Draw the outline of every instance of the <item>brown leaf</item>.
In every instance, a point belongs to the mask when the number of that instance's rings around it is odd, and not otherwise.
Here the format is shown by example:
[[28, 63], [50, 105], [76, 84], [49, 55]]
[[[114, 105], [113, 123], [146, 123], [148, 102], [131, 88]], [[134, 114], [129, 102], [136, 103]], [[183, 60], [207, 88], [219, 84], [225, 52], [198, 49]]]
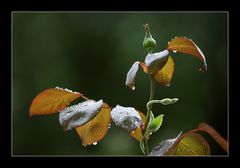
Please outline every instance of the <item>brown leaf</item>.
[[207, 133], [212, 136], [212, 137], [222, 148], [224, 150], [228, 153], [228, 141], [223, 138], [214, 128], [206, 123], [203, 122], [198, 125], [198, 129]]
[[207, 65], [205, 57], [201, 50], [199, 48], [192, 40], [185, 37], [175, 37], [175, 38], [171, 40], [168, 44], [168, 45], [167, 49], [171, 51], [176, 52], [187, 54], [193, 55], [195, 56], [202, 61], [203, 61], [204, 65], [201, 67], [200, 67], [199, 71], [203, 71], [201, 72], [207, 71]]
[[76, 130], [82, 142], [82, 145], [85, 146], [90, 145], [99, 141], [105, 136], [110, 126], [111, 119], [110, 114], [111, 109], [110, 108], [106, 103], [104, 103], [100, 111], [95, 118], [94, 118], [87, 123], [82, 126], [76, 128]]
[[[130, 133], [131, 136], [138, 141], [140, 141], [143, 135], [142, 132], [142, 128], [140, 127], [131, 132]], [[146, 117], [142, 112], [138, 111], [140, 116], [141, 116], [141, 118], [143, 122], [144, 124], [146, 120]]]
[[155, 74], [154, 73], [154, 78], [158, 84], [159, 83], [160, 85], [169, 86], [170, 86], [170, 84], [174, 70], [174, 62], [171, 56], [170, 55], [167, 61], [167, 62], [164, 67]]
[[44, 115], [51, 114], [55, 113], [69, 105], [70, 103], [80, 97], [81, 97], [81, 94], [77, 92], [73, 92], [69, 90], [59, 89], [55, 88], [51, 88], [43, 91], [36, 96], [32, 102], [30, 109], [29, 114], [30, 117], [36, 115]]

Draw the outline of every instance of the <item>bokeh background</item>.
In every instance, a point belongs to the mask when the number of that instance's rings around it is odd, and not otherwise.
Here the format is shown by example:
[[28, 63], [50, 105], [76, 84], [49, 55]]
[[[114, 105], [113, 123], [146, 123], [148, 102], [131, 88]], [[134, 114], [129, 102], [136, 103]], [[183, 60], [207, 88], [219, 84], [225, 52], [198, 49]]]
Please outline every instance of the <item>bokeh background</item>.
[[[139, 143], [131, 137], [122, 129], [112, 125], [104, 139], [95, 146], [83, 147], [75, 131], [63, 132], [58, 120], [58, 114], [43, 116], [28, 117], [29, 108], [34, 97], [40, 92], [48, 88], [58, 86], [81, 92], [85, 95], [96, 100], [102, 99], [113, 107], [117, 104], [134, 107], [146, 113], [145, 105], [149, 96], [149, 78], [140, 68], [136, 81], [136, 91], [131, 91], [125, 84], [126, 74], [131, 66], [136, 60], [145, 60], [146, 52], [142, 45], [145, 33], [142, 25], [147, 22], [150, 26], [151, 32], [157, 43], [156, 51], [161, 51], [165, 49], [169, 40], [176, 36], [185, 36], [191, 38], [201, 49], [205, 55], [208, 65], [208, 73], [199, 73], [198, 69], [202, 62], [194, 57], [177, 53], [173, 55], [175, 63], [175, 70], [170, 87], [156, 86], [155, 99], [161, 99], [167, 97], [176, 97], [180, 99], [178, 103], [168, 106], [154, 105], [153, 111], [157, 115], [161, 113], [165, 114], [164, 123], [158, 132], [152, 135], [150, 142], [150, 149], [163, 140], [176, 137], [180, 131], [186, 132], [197, 127], [198, 123], [204, 121], [213, 126], [223, 137], [228, 138], [227, 82], [227, 13], [68, 13], [48, 13], [14, 12], [12, 16], [13, 62], [13, 71], [12, 150], [14, 155], [141, 155]], [[219, 155], [226, 154], [210, 136], [204, 134], [210, 145], [212, 154]]]

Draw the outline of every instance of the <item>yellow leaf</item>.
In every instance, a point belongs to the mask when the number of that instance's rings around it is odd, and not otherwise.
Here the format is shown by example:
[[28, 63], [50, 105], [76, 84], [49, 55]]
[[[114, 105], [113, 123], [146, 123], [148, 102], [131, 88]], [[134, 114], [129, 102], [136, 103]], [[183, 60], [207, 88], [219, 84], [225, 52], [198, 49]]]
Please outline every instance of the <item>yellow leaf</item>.
[[[140, 141], [143, 135], [142, 132], [141, 125], [140, 127], [131, 132], [130, 133], [131, 136], [138, 141]], [[141, 117], [143, 123], [145, 123], [146, 118], [144, 114], [143, 113], [138, 111]]]
[[175, 149], [169, 150], [171, 151], [165, 154], [167, 155], [210, 155], [210, 148], [208, 143], [206, 139], [201, 135], [197, 133], [193, 133], [184, 137], [178, 142], [174, 148]]
[[203, 71], [207, 71], [207, 65], [205, 57], [201, 50], [199, 48], [192, 40], [185, 37], [175, 37], [175, 38], [171, 40], [168, 44], [168, 45], [167, 49], [173, 51], [173, 52], [177, 52], [187, 54], [193, 55], [200, 59], [205, 64], [198, 70]]
[[171, 56], [170, 55], [167, 61], [167, 62], [164, 67], [155, 74], [154, 73], [154, 78], [160, 85], [169, 86], [170, 86], [170, 84], [174, 70], [174, 62]]
[[33, 101], [32, 102], [29, 112], [29, 115], [30, 117], [36, 115], [44, 115], [51, 114], [55, 113], [69, 105], [69, 103], [75, 100], [81, 96], [81, 94], [77, 92], [72, 92], [69, 90], [59, 89], [55, 88], [51, 88], [43, 91], [35, 97]]
[[109, 128], [111, 120], [110, 113], [110, 107], [105, 103], [104, 103], [100, 111], [95, 118], [90, 121], [82, 126], [76, 128], [76, 130], [82, 142], [82, 145], [85, 146], [90, 145], [99, 141], [105, 136]]

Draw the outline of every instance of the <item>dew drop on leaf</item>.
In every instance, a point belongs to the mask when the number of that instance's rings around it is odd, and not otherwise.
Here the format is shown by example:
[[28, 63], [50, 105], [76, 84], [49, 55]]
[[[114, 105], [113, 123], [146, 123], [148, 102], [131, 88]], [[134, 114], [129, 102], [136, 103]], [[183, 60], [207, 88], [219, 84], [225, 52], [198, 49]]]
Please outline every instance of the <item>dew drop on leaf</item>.
[[94, 142], [93, 145], [97, 145], [97, 142]]

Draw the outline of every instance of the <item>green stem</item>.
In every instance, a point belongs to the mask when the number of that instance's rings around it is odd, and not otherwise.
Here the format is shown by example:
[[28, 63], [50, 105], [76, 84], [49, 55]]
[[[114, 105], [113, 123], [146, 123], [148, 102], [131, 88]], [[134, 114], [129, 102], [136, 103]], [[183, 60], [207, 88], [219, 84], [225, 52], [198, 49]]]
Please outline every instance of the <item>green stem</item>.
[[[150, 90], [149, 101], [153, 100], [154, 96], [154, 81], [152, 75], [150, 75]], [[152, 103], [149, 107], [148, 111], [147, 112], [145, 124], [144, 134], [145, 136], [145, 134], [147, 130], [146, 131], [149, 122], [150, 116], [150, 111], [152, 111]], [[148, 142], [147, 135], [145, 139], [144, 138], [145, 153], [147, 156], [149, 153]]]

